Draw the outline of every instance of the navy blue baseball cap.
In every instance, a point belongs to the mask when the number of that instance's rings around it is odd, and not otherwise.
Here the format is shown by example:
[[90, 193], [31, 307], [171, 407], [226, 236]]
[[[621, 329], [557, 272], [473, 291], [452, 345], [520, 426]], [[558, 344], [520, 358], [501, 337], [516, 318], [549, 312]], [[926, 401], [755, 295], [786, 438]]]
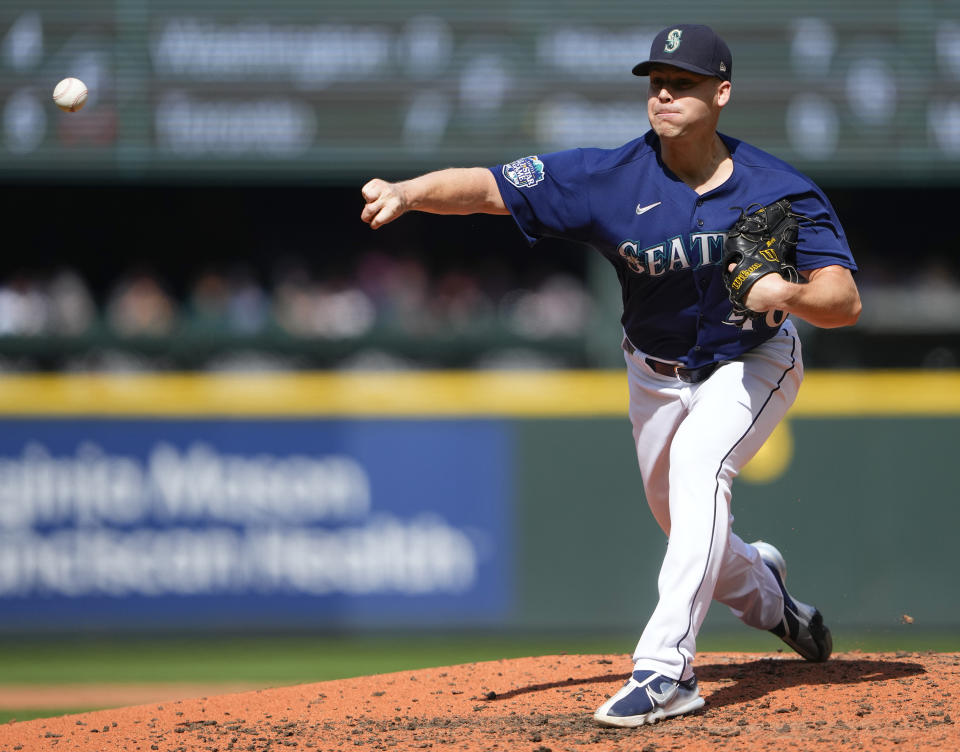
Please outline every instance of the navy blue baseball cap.
[[646, 76], [654, 65], [665, 64], [704, 75], [716, 77], [730, 82], [732, 73], [732, 57], [728, 46], [709, 26], [690, 24], [679, 24], [664, 29], [655, 36], [651, 46], [649, 59], [636, 65], [632, 70], [635, 76]]

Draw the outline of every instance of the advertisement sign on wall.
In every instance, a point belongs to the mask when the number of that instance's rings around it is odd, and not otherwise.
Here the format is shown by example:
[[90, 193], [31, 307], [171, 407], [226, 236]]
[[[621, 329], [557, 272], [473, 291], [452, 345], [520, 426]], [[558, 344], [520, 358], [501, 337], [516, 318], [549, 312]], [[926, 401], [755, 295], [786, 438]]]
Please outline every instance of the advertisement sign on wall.
[[0, 435], [0, 603], [6, 628], [36, 625], [177, 625], [192, 624], [365, 626], [449, 622], [481, 623], [501, 619], [510, 602], [510, 455], [505, 424], [497, 421], [368, 420], [7, 420]]

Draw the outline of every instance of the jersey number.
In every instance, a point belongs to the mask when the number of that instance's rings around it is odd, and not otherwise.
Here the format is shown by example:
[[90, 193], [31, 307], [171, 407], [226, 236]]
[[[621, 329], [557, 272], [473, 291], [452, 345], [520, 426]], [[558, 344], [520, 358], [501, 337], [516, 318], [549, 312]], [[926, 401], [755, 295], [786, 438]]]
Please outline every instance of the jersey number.
[[767, 312], [765, 316], [756, 319], [731, 311], [723, 323], [739, 326], [744, 331], [751, 331], [755, 330], [755, 322], [760, 324], [768, 328], [776, 328], [780, 326], [787, 317], [786, 311], [778, 310], [772, 310]]

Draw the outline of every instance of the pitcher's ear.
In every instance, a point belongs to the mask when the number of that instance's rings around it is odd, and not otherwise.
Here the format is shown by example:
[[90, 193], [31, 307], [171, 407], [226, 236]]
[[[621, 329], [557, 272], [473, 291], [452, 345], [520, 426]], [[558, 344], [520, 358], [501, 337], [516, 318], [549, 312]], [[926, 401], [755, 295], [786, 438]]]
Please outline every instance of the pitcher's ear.
[[728, 81], [721, 81], [719, 85], [718, 84], [716, 99], [718, 105], [722, 107], [728, 103], [731, 95], [731, 83]]

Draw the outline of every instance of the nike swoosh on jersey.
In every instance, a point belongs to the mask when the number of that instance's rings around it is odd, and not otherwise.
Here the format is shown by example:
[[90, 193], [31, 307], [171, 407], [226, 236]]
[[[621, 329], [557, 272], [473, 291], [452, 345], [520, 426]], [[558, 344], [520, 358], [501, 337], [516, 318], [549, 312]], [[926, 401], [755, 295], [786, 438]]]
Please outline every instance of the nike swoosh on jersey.
[[648, 211], [660, 205], [663, 202], [655, 202], [657, 203], [650, 204], [646, 206], [642, 207], [638, 204], [636, 208], [636, 214], [639, 215], [643, 214]]

